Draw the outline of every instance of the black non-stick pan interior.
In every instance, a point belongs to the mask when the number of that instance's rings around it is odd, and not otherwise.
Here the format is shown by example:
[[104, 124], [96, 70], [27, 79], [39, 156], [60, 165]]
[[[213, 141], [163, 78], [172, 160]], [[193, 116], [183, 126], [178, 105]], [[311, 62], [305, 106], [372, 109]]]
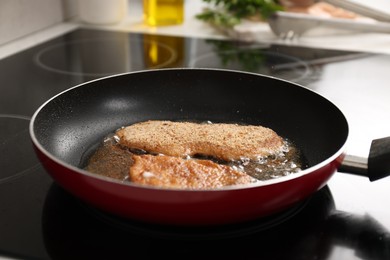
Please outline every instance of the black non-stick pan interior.
[[33, 129], [38, 140], [45, 149], [56, 157], [74, 166], [80, 166], [81, 158], [85, 157], [85, 153], [102, 141], [103, 137], [120, 127], [141, 121], [152, 119], [228, 122], [261, 125], [272, 128], [280, 135], [294, 142], [302, 151], [310, 166], [322, 162], [338, 151], [345, 144], [348, 134], [348, 123], [339, 109], [326, 99], [312, 91], [289, 82], [255, 74], [223, 70], [199, 69], [167, 69], [161, 70], [134, 72], [101, 79], [77, 86], [55, 97], [43, 106], [36, 115]]

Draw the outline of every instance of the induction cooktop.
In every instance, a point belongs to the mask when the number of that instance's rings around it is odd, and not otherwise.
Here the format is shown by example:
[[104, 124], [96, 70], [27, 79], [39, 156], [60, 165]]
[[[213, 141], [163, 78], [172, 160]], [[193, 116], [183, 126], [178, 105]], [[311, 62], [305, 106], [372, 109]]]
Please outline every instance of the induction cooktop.
[[326, 186], [306, 200], [281, 213], [249, 222], [211, 227], [176, 227], [143, 223], [120, 218], [100, 211], [82, 202], [53, 182], [35, 156], [31, 143], [28, 130], [29, 120], [37, 108], [48, 99], [69, 88], [84, 82], [115, 74], [141, 70], [182, 67], [219, 68], [247, 71], [271, 76], [294, 82], [320, 93], [335, 102], [346, 115], [351, 127], [350, 154], [364, 158], [370, 139], [389, 134], [390, 95], [389, 78], [390, 56], [386, 55], [266, 44], [136, 33], [119, 32], [89, 29], [76, 29], [70, 32], [21, 52], [0, 60], [0, 256], [21, 259], [109, 259], [138, 258], [145, 259], [161, 257], [195, 259], [202, 257], [253, 259], [390, 259], [390, 211], [387, 200], [390, 195], [390, 179], [386, 178], [373, 182], [361, 176], [338, 172]]

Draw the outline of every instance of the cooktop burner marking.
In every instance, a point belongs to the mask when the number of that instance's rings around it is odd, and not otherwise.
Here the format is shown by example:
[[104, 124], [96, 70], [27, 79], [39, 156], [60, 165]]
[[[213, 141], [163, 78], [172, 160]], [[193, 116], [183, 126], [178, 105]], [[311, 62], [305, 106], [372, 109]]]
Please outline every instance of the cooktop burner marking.
[[307, 63], [295, 57], [274, 52], [265, 51], [261, 49], [247, 48], [242, 48], [244, 49], [210, 52], [199, 56], [190, 63], [190, 67], [201, 67], [222, 68], [248, 71], [280, 78], [286, 80], [297, 82], [308, 77], [310, 73], [310, 69]]
[[40, 166], [40, 162], [35, 156], [29, 134], [29, 122], [30, 118], [22, 115], [0, 114], [0, 149], [2, 153], [0, 157], [0, 180], [0, 184], [11, 181], [24, 175], [30, 172], [34, 169]]
[[[78, 76], [105, 76], [138, 70], [163, 68], [174, 62], [177, 57], [176, 51], [168, 45], [159, 42], [146, 40], [131, 40], [125, 37], [114, 40], [100, 39], [88, 39], [73, 41], [52, 45], [38, 52], [35, 57], [35, 61], [37, 65], [49, 71], [64, 74]], [[154, 55], [155, 60], [151, 61], [145, 53], [149, 52], [145, 49], [153, 49]]]

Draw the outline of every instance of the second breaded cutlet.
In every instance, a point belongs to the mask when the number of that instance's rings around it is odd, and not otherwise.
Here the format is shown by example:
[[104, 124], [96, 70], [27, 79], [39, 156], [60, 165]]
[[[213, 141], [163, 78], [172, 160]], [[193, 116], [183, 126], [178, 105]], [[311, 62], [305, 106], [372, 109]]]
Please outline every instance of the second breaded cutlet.
[[140, 184], [166, 188], [206, 189], [219, 188], [226, 186], [241, 184], [246, 184], [258, 181], [246, 173], [234, 169], [229, 166], [215, 163], [209, 160], [191, 159], [184, 159], [176, 157], [161, 155], [147, 155], [133, 155], [134, 162], [130, 168], [129, 177], [131, 182]]

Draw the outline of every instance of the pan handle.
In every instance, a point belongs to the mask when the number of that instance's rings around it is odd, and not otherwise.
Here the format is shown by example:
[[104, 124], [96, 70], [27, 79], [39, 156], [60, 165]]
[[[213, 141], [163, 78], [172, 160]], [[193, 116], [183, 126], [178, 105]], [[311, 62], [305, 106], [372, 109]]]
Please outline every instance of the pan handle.
[[343, 162], [338, 170], [341, 172], [346, 172], [368, 177], [370, 181], [374, 181], [385, 177], [390, 175], [390, 137], [386, 137], [384, 138], [376, 139], [371, 142], [371, 145], [369, 155], [367, 162], [363, 162], [359, 161], [346, 163]]

